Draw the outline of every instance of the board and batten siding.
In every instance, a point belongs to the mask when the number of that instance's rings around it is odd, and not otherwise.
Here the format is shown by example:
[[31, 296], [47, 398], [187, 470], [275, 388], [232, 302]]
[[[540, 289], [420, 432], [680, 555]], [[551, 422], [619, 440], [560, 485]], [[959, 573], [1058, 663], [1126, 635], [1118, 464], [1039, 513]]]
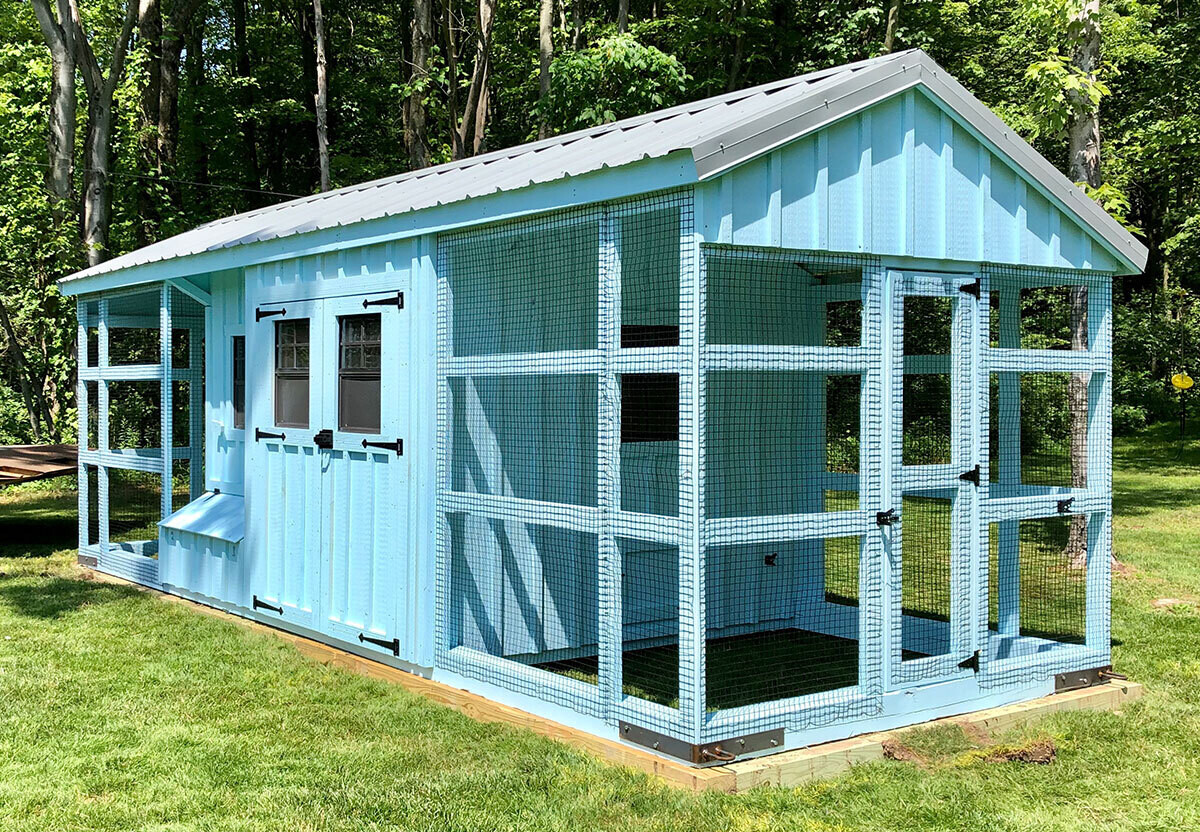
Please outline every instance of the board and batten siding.
[[238, 269], [209, 274], [211, 302], [206, 323], [205, 390], [207, 415], [205, 420], [206, 442], [206, 490], [218, 489], [225, 493], [244, 495], [245, 449], [246, 430], [235, 428], [232, 398], [233, 336], [245, 336], [244, 310], [245, 284], [243, 270]]
[[1051, 202], [1027, 177], [978, 139], [975, 133], [920, 90], [910, 90], [739, 166], [702, 185], [700, 230], [706, 242], [864, 253], [969, 263], [990, 262], [1111, 271], [1123, 269], [1113, 256], [1083, 230], [1078, 221]]
[[[249, 508], [246, 546], [261, 563], [259, 596], [289, 591], [287, 575], [303, 581], [303, 598], [282, 599], [311, 607], [311, 618], [301, 624], [353, 643], [359, 629], [398, 637], [400, 660], [428, 668], [433, 665], [433, 476], [435, 441], [435, 402], [434, 329], [436, 293], [430, 255], [433, 237], [416, 237], [272, 262], [246, 268], [246, 327], [255, 328], [254, 311], [257, 306], [297, 303], [297, 308], [314, 308], [328, 327], [340, 312], [357, 308], [357, 296], [383, 292], [404, 292], [399, 351], [384, 349], [384, 408], [398, 408], [397, 414], [384, 413], [385, 425], [394, 414], [399, 438], [404, 439], [404, 456], [334, 449], [324, 465], [302, 466], [291, 475], [277, 469], [285, 458], [294, 463], [298, 454], [258, 449], [246, 455]], [[274, 431], [270, 400], [272, 358], [269, 352], [273, 319], [263, 319], [248, 352], [248, 436], [258, 427]], [[329, 403], [336, 394], [336, 357], [328, 350], [323, 372], [323, 399]], [[337, 427], [313, 422], [311, 428]]]

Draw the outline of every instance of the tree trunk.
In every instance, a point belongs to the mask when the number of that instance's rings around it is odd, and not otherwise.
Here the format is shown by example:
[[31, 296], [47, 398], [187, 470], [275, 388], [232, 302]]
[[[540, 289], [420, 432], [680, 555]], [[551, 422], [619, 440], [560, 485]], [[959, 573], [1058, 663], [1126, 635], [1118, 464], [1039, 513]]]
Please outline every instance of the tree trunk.
[[113, 106], [115, 92], [124, 72], [126, 53], [138, 15], [138, 6], [134, 0], [126, 0], [124, 23], [113, 44], [106, 74], [102, 72], [93, 50], [84, 32], [75, 0], [69, 0], [71, 7], [71, 24], [74, 29], [77, 62], [81, 65], [88, 99], [88, 125], [85, 146], [85, 169], [82, 214], [82, 237], [89, 266], [98, 264], [107, 258], [108, 235], [111, 216], [111, 189], [109, 179]]
[[898, 26], [901, 8], [902, 4], [902, 0], [890, 0], [887, 17], [884, 45], [883, 49], [884, 53], [890, 53], [894, 51], [895, 41], [895, 37]]
[[411, 43], [411, 67], [409, 75], [410, 92], [404, 108], [404, 135], [411, 168], [415, 170], [428, 166], [428, 148], [425, 100], [429, 82], [428, 75], [428, 63], [433, 37], [432, 0], [414, 0]]
[[140, 0], [138, 16], [138, 38], [147, 54], [146, 80], [139, 101], [141, 125], [138, 135], [138, 149], [144, 178], [135, 181], [137, 213], [136, 234], [137, 245], [143, 246], [153, 242], [160, 223], [157, 192], [159, 183], [152, 177], [160, 171], [158, 148], [159, 111], [162, 70], [162, 15], [159, 0]]
[[738, 88], [741, 67], [744, 55], [744, 36], [739, 18], [744, 14], [745, 6], [745, 0], [737, 0], [730, 6], [730, 22], [731, 28], [736, 28], [737, 33], [735, 37], [727, 78], [726, 91], [733, 91]]
[[319, 182], [319, 189], [323, 192], [330, 190], [330, 175], [327, 120], [328, 86], [325, 27], [321, 0], [313, 0], [314, 32], [316, 55], [316, 83], [317, 87], [315, 97]]
[[539, 124], [538, 139], [545, 139], [549, 133], [549, 127], [546, 116], [546, 109], [548, 105], [551, 86], [551, 76], [550, 72], [553, 55], [553, 44], [552, 29], [554, 0], [541, 0], [539, 11], [539, 104], [541, 110]]
[[207, 185], [209, 181], [209, 148], [206, 126], [199, 115], [200, 102], [204, 99], [206, 82], [204, 50], [204, 20], [189, 35], [187, 50], [187, 81], [189, 88], [189, 97], [193, 104], [193, 120], [185, 134], [191, 143], [194, 166], [193, 176], [198, 184], [188, 201], [188, 214], [199, 217], [207, 217], [210, 203]]
[[490, 115], [490, 62], [485, 66], [482, 87], [476, 109], [476, 114], [474, 126], [474, 137], [472, 143], [473, 154], [478, 155], [484, 151], [486, 143], [486, 130]]
[[[234, 31], [235, 73], [240, 82], [237, 96], [241, 117], [242, 160], [245, 166], [245, 187], [255, 192], [262, 187], [262, 174], [258, 154], [255, 117], [251, 112], [254, 102], [253, 91], [250, 86], [251, 77], [247, 31], [247, 0], [232, 0]], [[262, 203], [261, 195], [251, 193], [251, 204], [256, 206]]]
[[178, 153], [179, 120], [178, 116], [179, 87], [181, 54], [186, 40], [198, 44], [199, 40], [188, 36], [201, 0], [177, 0], [163, 32], [160, 65], [158, 118], [156, 129], [158, 172], [165, 180], [166, 189], [172, 204], [177, 208], [182, 207], [182, 193], [175, 179]]
[[108, 232], [111, 218], [111, 193], [108, 173], [109, 167], [112, 117], [113, 108], [111, 99], [105, 100], [101, 94], [88, 103], [88, 123], [86, 133], [84, 152], [85, 165], [82, 200], [82, 239], [89, 267], [107, 259]]
[[618, 5], [617, 28], [619, 34], [625, 34], [628, 29], [629, 0], [618, 0]]
[[0, 324], [6, 336], [6, 347], [5, 352], [11, 360], [16, 371], [18, 382], [30, 425], [32, 437], [35, 443], [40, 443], [42, 439], [40, 410], [35, 401], [35, 395], [31, 382], [28, 361], [3, 301], [0, 299]]
[[478, 0], [477, 13], [477, 44], [473, 70], [461, 119], [457, 124], [456, 66], [457, 62], [453, 32], [450, 28], [452, 16], [447, 2], [447, 16], [448, 68], [450, 72], [450, 86], [448, 100], [452, 137], [452, 158], [457, 160], [466, 157], [477, 144], [481, 144], [485, 126], [478, 122], [480, 100], [486, 97], [489, 74], [490, 51], [494, 21], [494, 13], [497, 0]]
[[[1101, 185], [1099, 107], [1076, 95], [1072, 95], [1073, 115], [1069, 126], [1070, 172], [1073, 181], [1095, 188]], [[1087, 486], [1088, 374], [1072, 373], [1068, 381], [1070, 432], [1071, 485], [1074, 489]], [[1072, 62], [1080, 73], [1094, 80], [1100, 60], [1101, 38], [1098, 0], [1086, 0], [1077, 19], [1081, 28]], [[1071, 348], [1077, 350], [1088, 349], [1087, 288], [1073, 285], [1069, 290]], [[1066, 554], [1074, 566], [1083, 567], [1087, 562], [1087, 529], [1085, 516], [1077, 515], [1072, 518]]]
[[76, 129], [77, 98], [75, 85], [76, 59], [70, 7], [64, 0], [57, 2], [57, 17], [48, 0], [32, 0], [33, 8], [51, 55], [52, 72], [47, 140], [47, 166], [45, 177], [47, 188], [55, 201], [55, 213], [61, 217], [65, 215], [72, 198], [73, 188], [72, 178]]
[[585, 46], [584, 35], [584, 17], [583, 0], [568, 0], [571, 2], [572, 18], [572, 48], [575, 50], [580, 50]]

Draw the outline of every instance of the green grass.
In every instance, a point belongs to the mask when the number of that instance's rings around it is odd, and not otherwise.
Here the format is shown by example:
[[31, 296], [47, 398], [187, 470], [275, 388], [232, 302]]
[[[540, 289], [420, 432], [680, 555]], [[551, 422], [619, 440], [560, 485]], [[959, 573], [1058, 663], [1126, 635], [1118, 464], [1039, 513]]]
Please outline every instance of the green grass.
[[[133, 590], [89, 581], [73, 564], [73, 495], [44, 486], [0, 493], [0, 830], [271, 830], [360, 829], [497, 830], [501, 829], [742, 830], [1178, 830], [1200, 828], [1200, 449], [1197, 440], [1179, 460], [1167, 426], [1117, 444], [1116, 550], [1130, 571], [1114, 580], [1115, 660], [1118, 668], [1149, 687], [1147, 697], [1117, 713], [1063, 713], [1001, 740], [1009, 747], [1048, 737], [1058, 749], [1051, 765], [988, 761], [971, 739], [940, 732], [911, 738], [926, 764], [892, 761], [862, 766], [838, 779], [797, 789], [765, 789], [742, 795], [688, 795], [521, 730], [476, 722], [389, 685], [312, 664], [282, 642]], [[1162, 609], [1153, 602], [1168, 596], [1186, 603]]]

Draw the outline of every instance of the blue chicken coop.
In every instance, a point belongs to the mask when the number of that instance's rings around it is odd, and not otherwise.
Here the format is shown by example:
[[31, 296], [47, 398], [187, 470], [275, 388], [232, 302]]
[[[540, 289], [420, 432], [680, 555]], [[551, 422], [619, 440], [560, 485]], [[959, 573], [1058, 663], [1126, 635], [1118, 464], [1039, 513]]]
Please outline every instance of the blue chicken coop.
[[1111, 278], [1143, 268], [1147, 250], [931, 60], [911, 50], [219, 220], [64, 278], [61, 291], [78, 299], [79, 559], [94, 568], [256, 619], [610, 738], [703, 765], [1033, 698], [1095, 676], [1110, 663], [1111, 409]]

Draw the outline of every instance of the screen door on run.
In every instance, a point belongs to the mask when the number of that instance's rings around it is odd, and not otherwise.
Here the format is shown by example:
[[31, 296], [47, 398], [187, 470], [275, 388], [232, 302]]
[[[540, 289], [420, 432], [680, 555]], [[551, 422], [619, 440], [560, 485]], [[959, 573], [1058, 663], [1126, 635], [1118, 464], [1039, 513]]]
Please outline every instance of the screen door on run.
[[972, 591], [973, 511], [977, 499], [979, 407], [974, 395], [977, 339], [978, 283], [974, 275], [908, 272], [891, 272], [893, 290], [891, 400], [902, 405], [894, 414], [891, 429], [892, 452], [891, 504], [898, 516], [890, 529], [889, 592], [891, 687], [903, 688], [970, 675], [978, 668], [972, 629]]

